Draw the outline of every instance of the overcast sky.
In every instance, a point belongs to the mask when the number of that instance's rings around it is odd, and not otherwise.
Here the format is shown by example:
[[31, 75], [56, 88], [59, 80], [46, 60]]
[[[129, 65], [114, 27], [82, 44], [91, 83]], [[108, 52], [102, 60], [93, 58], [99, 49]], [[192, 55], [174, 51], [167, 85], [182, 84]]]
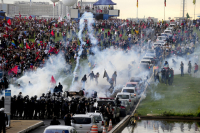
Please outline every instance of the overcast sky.
[[[138, 17], [140, 18], [149, 17], [149, 16], [161, 19], [164, 19], [164, 0], [138, 0], [139, 2], [138, 13]], [[137, 16], [137, 9], [136, 4], [137, 0], [111, 0], [116, 3], [118, 4], [115, 7], [115, 8], [120, 10], [120, 18], [136, 18]], [[182, 16], [180, 12], [181, 12], [182, 7], [181, 6], [181, 1], [183, 0], [166, 0], [167, 2], [167, 4], [165, 10], [165, 19], [168, 19], [169, 17], [173, 18]], [[193, 0], [186, 0], [186, 7], [188, 14], [189, 12], [190, 17], [194, 17], [194, 9]], [[196, 6], [196, 17], [199, 16], [200, 16], [200, 2], [199, 0], [195, 0], [197, 1]], [[37, 1], [44, 2], [52, 2], [49, 0], [32, 0], [32, 2], [39, 2]], [[12, 3], [16, 0], [4, 0], [4, 3]], [[97, 1], [95, 0], [82, 0], [87, 2], [92, 1]], [[25, 1], [31, 1], [29, 0], [22, 0]]]

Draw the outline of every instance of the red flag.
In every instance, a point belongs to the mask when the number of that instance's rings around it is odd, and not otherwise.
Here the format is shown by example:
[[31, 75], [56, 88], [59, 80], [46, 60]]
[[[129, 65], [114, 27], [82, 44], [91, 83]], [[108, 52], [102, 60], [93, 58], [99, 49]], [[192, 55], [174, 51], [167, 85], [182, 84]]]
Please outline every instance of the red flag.
[[51, 34], [53, 37], [54, 35], [54, 33], [52, 29]]
[[53, 76], [52, 74], [51, 81], [50, 82], [54, 84], [56, 84], [56, 81], [54, 77]]
[[32, 16], [29, 16], [29, 19], [32, 19]]
[[12, 71], [16, 74], [17, 74], [18, 68], [18, 66], [16, 66], [10, 70]]
[[19, 12], [19, 16], [21, 19], [21, 14]]
[[34, 42], [31, 46], [31, 48], [34, 48]]
[[11, 25], [11, 20], [9, 18], [7, 21], [8, 26], [9, 25]]
[[26, 49], [30, 49], [29, 45], [26, 43]]
[[164, 4], [166, 8], [166, 0], [164, 0]]
[[35, 60], [36, 62], [37, 60], [40, 56], [38, 55]]

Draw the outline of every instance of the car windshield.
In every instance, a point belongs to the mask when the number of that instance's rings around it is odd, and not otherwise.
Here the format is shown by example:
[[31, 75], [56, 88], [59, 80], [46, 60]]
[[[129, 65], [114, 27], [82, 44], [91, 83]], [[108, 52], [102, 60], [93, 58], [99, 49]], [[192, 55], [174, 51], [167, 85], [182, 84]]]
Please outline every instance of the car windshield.
[[123, 89], [123, 92], [134, 93], [134, 90], [132, 89]]
[[145, 57], [142, 59], [148, 59], [152, 60], [154, 58], [149, 57]]
[[172, 33], [169, 31], [165, 31], [165, 33]]
[[60, 130], [54, 129], [47, 129], [47, 131], [46, 129], [44, 133], [69, 133], [69, 131], [67, 130], [62, 130], [58, 129]]
[[135, 87], [137, 85], [135, 84], [127, 84], [126, 87]]
[[153, 50], [148, 50], [147, 53], [155, 53], [155, 51]]
[[94, 120], [97, 121], [102, 121], [101, 116], [94, 116]]
[[141, 63], [150, 63], [150, 61], [141, 61]]
[[154, 46], [161, 46], [161, 44], [154, 44]]
[[144, 56], [154, 56], [154, 54], [149, 53]]
[[124, 106], [128, 104], [127, 101], [121, 101], [121, 105]]
[[113, 101], [96, 101], [98, 102], [98, 106], [102, 106], [103, 104], [106, 105], [107, 105], [108, 102], [113, 106], [115, 106], [115, 103]]
[[73, 119], [75, 124], [90, 124], [91, 122], [91, 118], [78, 117], [74, 117], [71, 119]]
[[165, 34], [161, 34], [161, 36], [168, 36]]
[[140, 82], [140, 79], [136, 80], [137, 79], [131, 79], [130, 82]]
[[118, 95], [116, 96], [120, 99], [129, 99], [129, 95]]
[[164, 35], [163, 37], [158, 37], [158, 40], [164, 40], [165, 39]]

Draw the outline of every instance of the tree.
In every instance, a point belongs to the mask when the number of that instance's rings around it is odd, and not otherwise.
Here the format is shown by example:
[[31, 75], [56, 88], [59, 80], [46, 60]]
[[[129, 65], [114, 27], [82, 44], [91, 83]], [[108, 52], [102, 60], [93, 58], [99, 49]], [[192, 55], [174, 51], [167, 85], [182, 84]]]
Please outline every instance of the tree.
[[187, 18], [191, 18], [190, 17], [188, 13], [186, 14]]

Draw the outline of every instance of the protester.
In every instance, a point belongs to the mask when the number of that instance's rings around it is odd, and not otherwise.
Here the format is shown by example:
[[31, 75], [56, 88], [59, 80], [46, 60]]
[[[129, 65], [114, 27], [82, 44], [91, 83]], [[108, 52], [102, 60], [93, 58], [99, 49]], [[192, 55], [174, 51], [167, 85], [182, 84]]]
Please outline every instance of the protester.
[[195, 77], [196, 75], [196, 74], [198, 71], [198, 66], [196, 62], [194, 68], [195, 66], [194, 75]]
[[69, 113], [65, 115], [64, 120], [66, 126], [71, 126], [71, 114]]
[[189, 61], [188, 64], [188, 74], [191, 75], [191, 70], [192, 66], [191, 65], [191, 61]]
[[181, 72], [181, 76], [184, 76], [184, 64], [181, 60], [180, 68]]
[[60, 125], [60, 122], [58, 121], [56, 116], [54, 116], [52, 122], [51, 120], [50, 125]]
[[5, 130], [6, 126], [7, 124], [8, 126], [8, 118], [6, 113], [4, 113], [4, 108], [1, 108], [0, 111], [0, 133], [3, 131], [3, 133], [6, 133], [6, 128]]
[[85, 87], [85, 82], [87, 82], [87, 79], [86, 74], [85, 74], [81, 81], [82, 81], [82, 89], [86, 88]]

